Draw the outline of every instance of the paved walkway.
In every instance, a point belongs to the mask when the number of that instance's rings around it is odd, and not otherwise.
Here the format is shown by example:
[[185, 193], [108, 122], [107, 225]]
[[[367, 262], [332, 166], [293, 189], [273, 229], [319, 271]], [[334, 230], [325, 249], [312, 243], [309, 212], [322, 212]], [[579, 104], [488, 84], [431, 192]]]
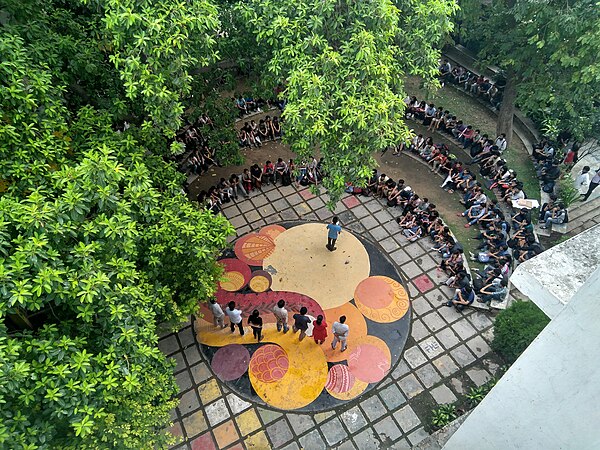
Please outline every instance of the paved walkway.
[[[161, 350], [177, 362], [175, 374], [180, 390], [180, 404], [172, 413], [173, 426], [171, 431], [181, 439], [173, 448], [202, 450], [221, 449], [360, 449], [409, 448], [428, 436], [428, 423], [430, 411], [439, 404], [453, 402], [471, 387], [483, 384], [499, 370], [500, 360], [489, 348], [492, 335], [493, 314], [470, 309], [461, 313], [442, 305], [452, 293], [442, 282], [447, 277], [436, 270], [437, 254], [429, 251], [430, 243], [428, 238], [411, 244], [400, 234], [391, 209], [373, 198], [346, 196], [335, 211], [346, 228], [380, 245], [399, 267], [407, 279], [412, 307], [412, 328], [401, 360], [379, 384], [362, 396], [330, 411], [303, 414], [270, 409], [240, 398], [214, 376], [203, 355], [191, 322], [177, 333], [163, 336], [158, 344]], [[308, 191], [290, 187], [265, 186], [264, 191], [247, 200], [226, 206], [224, 213], [236, 228], [238, 236], [283, 220], [328, 221], [333, 214], [326, 209], [324, 196], [315, 197]]]

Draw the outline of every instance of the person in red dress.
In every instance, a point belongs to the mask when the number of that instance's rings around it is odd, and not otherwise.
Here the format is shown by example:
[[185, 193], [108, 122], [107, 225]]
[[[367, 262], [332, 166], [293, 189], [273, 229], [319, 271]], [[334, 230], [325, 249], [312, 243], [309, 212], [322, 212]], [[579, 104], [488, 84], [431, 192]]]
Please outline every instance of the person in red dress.
[[322, 315], [318, 315], [316, 320], [314, 324], [313, 333], [312, 335], [316, 343], [320, 345], [324, 343], [324, 342], [327, 337], [327, 324], [324, 320]]

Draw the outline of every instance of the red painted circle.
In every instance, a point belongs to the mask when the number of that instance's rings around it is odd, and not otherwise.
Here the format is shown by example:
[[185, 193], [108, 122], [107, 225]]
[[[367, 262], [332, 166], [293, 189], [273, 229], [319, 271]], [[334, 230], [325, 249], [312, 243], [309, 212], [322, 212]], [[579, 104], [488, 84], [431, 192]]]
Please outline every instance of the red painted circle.
[[289, 365], [288, 357], [284, 350], [279, 346], [272, 344], [268, 344], [259, 348], [252, 356], [250, 361], [249, 370], [258, 380], [267, 383], [274, 382], [282, 378], [287, 372]]
[[389, 371], [391, 366], [391, 362], [387, 354], [377, 346], [369, 344], [361, 344], [352, 351], [348, 357], [348, 366], [351, 373], [359, 380], [369, 383], [377, 382], [383, 379]]
[[328, 391], [335, 393], [343, 393], [349, 391], [355, 383], [355, 379], [354, 375], [350, 372], [348, 366], [342, 364], [338, 364], [331, 367], [329, 371], [327, 381], [325, 387]]

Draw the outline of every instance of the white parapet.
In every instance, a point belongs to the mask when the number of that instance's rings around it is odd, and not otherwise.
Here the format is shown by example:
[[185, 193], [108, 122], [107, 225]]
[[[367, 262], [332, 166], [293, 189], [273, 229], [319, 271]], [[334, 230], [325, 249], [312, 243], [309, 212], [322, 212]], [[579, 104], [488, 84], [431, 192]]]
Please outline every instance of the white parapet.
[[485, 398], [473, 411], [444, 446], [442, 450], [555, 450], [591, 450], [600, 448], [600, 385], [598, 381], [600, 377], [600, 310], [598, 303], [600, 288], [600, 269], [597, 269], [573, 296], [571, 300], [546, 327], [511, 367]]
[[510, 281], [515, 287], [534, 302], [552, 319], [558, 314], [600, 265], [600, 225], [597, 225], [519, 265], [511, 277]]

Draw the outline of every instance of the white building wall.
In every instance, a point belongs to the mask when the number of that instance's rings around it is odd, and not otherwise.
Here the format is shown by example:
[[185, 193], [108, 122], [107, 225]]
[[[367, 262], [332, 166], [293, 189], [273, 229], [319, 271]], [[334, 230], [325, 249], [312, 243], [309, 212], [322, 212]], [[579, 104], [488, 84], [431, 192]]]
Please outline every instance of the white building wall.
[[535, 450], [575, 450], [600, 449], [600, 268], [596, 270], [520, 357], [444, 446], [443, 450], [510, 450], [514, 449]]

